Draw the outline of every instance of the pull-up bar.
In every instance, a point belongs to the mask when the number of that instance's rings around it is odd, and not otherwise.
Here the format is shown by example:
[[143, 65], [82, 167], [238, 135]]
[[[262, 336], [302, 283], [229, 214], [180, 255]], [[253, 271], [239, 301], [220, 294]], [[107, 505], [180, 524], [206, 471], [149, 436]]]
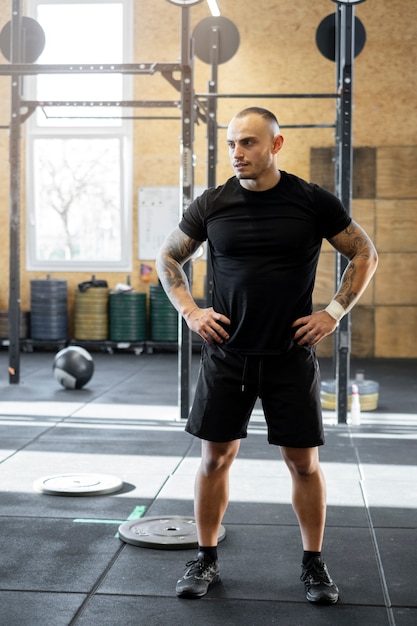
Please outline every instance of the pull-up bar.
[[249, 94], [211, 93], [196, 93], [195, 97], [214, 98], [225, 98], [248, 99], [253, 98], [266, 99], [270, 98], [277, 99], [328, 99], [326, 98], [334, 99], [342, 97], [337, 93], [290, 93], [286, 94], [278, 93], [271, 94], [269, 93], [265, 94], [261, 93]]
[[67, 73], [71, 74], [86, 73], [109, 73], [132, 74], [151, 74], [181, 71], [181, 66], [177, 63], [160, 63], [152, 62], [150, 63], [142, 63], [102, 64], [34, 64], [22, 63], [0, 64], [0, 75], [21, 75], [54, 74]]

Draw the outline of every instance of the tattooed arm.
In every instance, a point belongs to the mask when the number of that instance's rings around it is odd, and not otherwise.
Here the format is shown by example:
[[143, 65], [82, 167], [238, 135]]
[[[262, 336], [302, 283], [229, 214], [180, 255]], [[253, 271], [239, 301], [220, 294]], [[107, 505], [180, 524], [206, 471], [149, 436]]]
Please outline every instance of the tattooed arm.
[[332, 245], [336, 250], [349, 259], [349, 263], [342, 277], [340, 286], [334, 298], [347, 312], [353, 307], [362, 295], [376, 270], [378, 262], [378, 256], [375, 248], [372, 242], [366, 233], [359, 225], [352, 221], [350, 225], [340, 233], [329, 240]]
[[189, 237], [177, 227], [167, 238], [159, 251], [156, 261], [156, 266], [159, 278], [164, 289], [173, 305], [184, 318], [190, 329], [199, 334], [209, 343], [221, 343], [228, 338], [228, 334], [221, 324], [229, 325], [230, 321], [226, 316], [216, 312], [212, 308], [202, 309], [198, 307], [192, 296], [186, 274], [183, 269], [183, 265], [189, 260], [202, 244]]
[[[294, 322], [293, 327], [299, 327], [293, 338], [301, 345], [315, 345], [322, 339], [333, 332], [339, 321], [331, 315], [340, 313], [340, 317], [351, 310], [365, 290], [377, 268], [378, 256], [374, 245], [363, 229], [353, 221], [348, 227], [328, 240], [336, 250], [350, 260], [344, 272], [338, 289], [331, 304], [324, 310], [317, 312], [310, 316], [300, 318]], [[331, 314], [327, 309], [332, 309]]]

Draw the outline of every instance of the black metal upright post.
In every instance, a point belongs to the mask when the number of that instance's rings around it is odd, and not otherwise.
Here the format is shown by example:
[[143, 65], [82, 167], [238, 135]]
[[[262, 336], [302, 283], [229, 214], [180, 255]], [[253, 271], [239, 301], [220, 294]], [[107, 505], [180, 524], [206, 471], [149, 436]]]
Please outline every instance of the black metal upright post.
[[[10, 246], [9, 257], [9, 304], [8, 308], [9, 336], [9, 384], [18, 384], [20, 377], [20, 235], [21, 183], [21, 122], [20, 118], [21, 76], [16, 75], [11, 77], [11, 114], [9, 144], [10, 186], [9, 231], [9, 242]], [[21, 59], [21, 0], [13, 0], [12, 5], [11, 34], [11, 63], [19, 63]]]
[[[211, 74], [208, 86], [208, 108], [207, 131], [208, 144], [207, 167], [207, 187], [216, 187], [216, 174], [217, 158], [218, 140], [217, 117], [217, 97], [210, 97], [210, 94], [216, 94], [218, 89], [218, 69], [219, 59], [220, 33], [218, 27], [212, 26], [210, 34], [210, 46]], [[206, 286], [206, 299], [210, 305], [211, 299], [213, 288], [213, 276], [209, 249], [207, 249]]]
[[[337, 90], [341, 97], [337, 100], [336, 119], [336, 166], [335, 171], [336, 181], [336, 193], [350, 214], [351, 213], [353, 156], [352, 143], [352, 94], [355, 32], [354, 34], [354, 7], [350, 5], [338, 4], [336, 12], [336, 56]], [[336, 406], [338, 423], [347, 423], [349, 386], [351, 337], [350, 328], [350, 314], [342, 318], [335, 334], [335, 378], [337, 383], [336, 388]], [[349, 261], [337, 252], [336, 259], [336, 289]]]
[[[195, 118], [194, 99], [193, 58], [192, 41], [190, 35], [190, 20], [189, 7], [182, 5], [181, 12], [181, 124], [182, 128], [181, 149], [181, 214], [185, 211], [193, 199], [194, 177], [193, 156], [194, 124]], [[192, 338], [190, 330], [184, 320], [179, 318], [179, 347], [178, 351], [179, 359], [179, 396], [180, 418], [187, 420], [190, 406], [191, 372]], [[183, 268], [190, 283], [192, 278], [192, 264], [189, 260]]]

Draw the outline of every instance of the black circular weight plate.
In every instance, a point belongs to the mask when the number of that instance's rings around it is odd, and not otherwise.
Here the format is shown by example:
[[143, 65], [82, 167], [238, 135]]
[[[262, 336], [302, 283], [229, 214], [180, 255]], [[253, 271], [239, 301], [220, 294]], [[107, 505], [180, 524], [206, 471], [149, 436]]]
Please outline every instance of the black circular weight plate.
[[[334, 62], [336, 58], [335, 41], [336, 34], [335, 19], [335, 14], [331, 14], [322, 20], [317, 29], [316, 34], [316, 44], [319, 50], [324, 57]], [[355, 49], [354, 56], [357, 57], [364, 48], [366, 40], [366, 31], [362, 22], [355, 15]]]
[[233, 22], [227, 18], [221, 16], [219, 17], [208, 17], [200, 21], [195, 27], [193, 31], [193, 35], [195, 46], [195, 54], [202, 61], [210, 64], [214, 62], [218, 64], [226, 62], [234, 56], [239, 46], [240, 40], [239, 31]]
[[110, 494], [120, 490], [124, 483], [118, 478], [114, 476], [105, 474], [92, 474], [94, 473], [78, 474], [67, 474], [46, 476], [36, 480], [34, 484], [34, 489], [42, 493], [49, 495], [82, 496], [89, 496]]
[[[193, 517], [171, 516], [165, 517], [147, 517], [136, 520], [128, 521], [122, 524], [118, 530], [120, 539], [126, 543], [137, 546], [146, 548], [176, 550], [194, 548], [198, 546], [197, 531], [195, 521]], [[225, 538], [226, 532], [225, 528], [221, 525], [218, 538], [219, 542]]]
[[[21, 55], [20, 62], [25, 63], [32, 63], [36, 61], [44, 49], [45, 43], [45, 35], [43, 29], [37, 21], [29, 17], [21, 16]], [[4, 57], [11, 62], [11, 22], [9, 21], [4, 26], [0, 34], [0, 49]]]

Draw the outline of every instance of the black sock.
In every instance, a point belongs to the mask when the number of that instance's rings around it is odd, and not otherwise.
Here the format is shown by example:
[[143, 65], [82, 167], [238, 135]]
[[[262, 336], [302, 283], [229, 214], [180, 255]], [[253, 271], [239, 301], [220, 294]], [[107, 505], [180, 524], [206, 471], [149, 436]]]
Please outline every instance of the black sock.
[[311, 558], [315, 557], [319, 557], [321, 556], [321, 552], [307, 551], [305, 550], [303, 554], [302, 564], [306, 566], [308, 562]]
[[218, 557], [217, 552], [217, 546], [211, 547], [209, 547], [199, 546], [198, 551], [203, 553], [206, 560], [211, 561], [216, 561]]

